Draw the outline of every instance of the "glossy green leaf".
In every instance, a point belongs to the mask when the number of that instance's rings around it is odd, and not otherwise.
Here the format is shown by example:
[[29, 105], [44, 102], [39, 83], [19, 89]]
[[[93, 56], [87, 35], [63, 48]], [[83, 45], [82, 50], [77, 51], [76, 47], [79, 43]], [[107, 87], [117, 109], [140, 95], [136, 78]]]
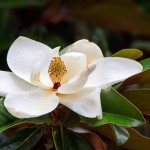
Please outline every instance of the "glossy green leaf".
[[150, 138], [148, 138], [142, 135], [135, 130], [131, 128], [129, 128], [127, 129], [130, 135], [130, 137], [128, 141], [121, 147], [123, 147], [129, 150], [142, 150], [144, 148], [146, 150], [148, 150], [150, 147]]
[[124, 88], [125, 87], [132, 85], [137, 84], [147, 83], [150, 82], [150, 69], [149, 69], [147, 70], [146, 70], [140, 73], [134, 75], [128, 78], [121, 83], [120, 84], [117, 88], [119, 87], [120, 90]]
[[144, 113], [144, 117], [146, 121], [146, 123], [144, 125], [136, 127], [134, 129], [144, 136], [149, 137], [150, 139], [150, 131], [149, 133], [150, 129], [149, 126], [150, 128], [150, 116], [149, 115], [145, 115]]
[[[130, 136], [126, 128], [125, 127], [114, 124], [105, 124], [107, 125], [103, 125], [98, 127], [93, 127], [91, 128], [90, 126], [91, 132], [94, 131], [96, 133], [100, 133], [100, 135], [102, 130], [102, 135], [107, 136], [105, 137], [110, 136], [109, 139], [111, 138], [111, 139], [115, 144], [115, 145], [119, 146], [123, 144], [128, 140]], [[104, 129], [107, 128], [106, 130]]]
[[141, 61], [140, 62], [143, 67], [143, 71], [144, 70], [150, 69], [150, 58], [146, 58], [148, 59], [145, 59]]
[[92, 149], [88, 143], [79, 136], [72, 132], [66, 129], [61, 126], [53, 126], [52, 130], [52, 134], [56, 150], [92, 150]]
[[3, 150], [31, 150], [36, 144], [39, 140], [40, 140], [41, 136], [42, 135], [40, 130], [35, 128], [26, 128], [28, 129], [24, 129], [16, 133], [12, 136], [9, 138], [4, 142], [0, 144], [0, 149]]
[[61, 119], [64, 125], [68, 127], [73, 127], [77, 125], [80, 121], [80, 118], [78, 114], [74, 112], [67, 108], [66, 108], [65, 112], [62, 114]]
[[109, 123], [112, 123], [124, 126], [133, 127], [141, 125], [145, 123], [144, 117], [142, 116], [141, 112], [124, 97], [113, 88], [108, 88], [110, 89], [102, 90], [101, 93], [101, 99], [103, 114], [103, 118], [100, 120], [99, 120], [95, 118], [94, 119], [92, 118], [81, 117], [81, 119], [87, 123], [92, 126], [98, 126]]
[[2, 99], [4, 98], [0, 99], [0, 132], [2, 132], [7, 129], [13, 126], [24, 123], [28, 122], [36, 124], [40, 124], [45, 123], [50, 124], [51, 122], [51, 117], [48, 115], [44, 115], [39, 117], [33, 118], [22, 119], [16, 118], [9, 114], [9, 113], [4, 106], [4, 99]]
[[116, 142], [118, 146], [123, 144], [128, 140], [129, 136], [129, 134], [127, 130], [126, 131], [126, 127], [125, 129], [124, 127], [113, 124], [111, 124], [111, 126], [114, 136]]
[[150, 111], [150, 89], [136, 89], [134, 90], [129, 90], [122, 93], [126, 98], [130, 101], [137, 107], [142, 111]]
[[87, 133], [78, 133], [78, 135], [79, 135], [85, 139], [89, 142], [93, 149], [94, 150], [98, 150], [97, 148], [99, 148], [99, 150], [108, 150], [106, 148], [105, 142], [96, 134], [91, 132]]
[[124, 49], [122, 50], [121, 50], [112, 55], [112, 57], [120, 57], [134, 59], [135, 60], [139, 58], [143, 55], [143, 52], [137, 49]]
[[[130, 135], [128, 140], [124, 144], [119, 147], [116, 148], [120, 150], [121, 150], [125, 148], [125, 149], [130, 150], [149, 150], [150, 146], [150, 138], [148, 138], [142, 135], [135, 130], [136, 129], [130, 128], [126, 128], [129, 133], [129, 135]], [[97, 127], [96, 130], [98, 133], [106, 137], [115, 143], [115, 141], [112, 130], [111, 125], [102, 125], [104, 126]]]

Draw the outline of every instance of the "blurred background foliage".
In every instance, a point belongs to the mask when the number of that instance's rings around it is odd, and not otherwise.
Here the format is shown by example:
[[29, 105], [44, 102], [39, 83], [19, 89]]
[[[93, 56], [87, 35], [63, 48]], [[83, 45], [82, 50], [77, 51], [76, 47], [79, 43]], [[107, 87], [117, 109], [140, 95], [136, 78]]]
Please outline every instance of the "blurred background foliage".
[[144, 52], [144, 58], [149, 57], [150, 55], [150, 0], [83, 0], [69, 1], [71, 0], [1, 0], [0, 3], [0, 70], [9, 70], [6, 61], [6, 55], [9, 48], [13, 41], [20, 35], [28, 37], [42, 42], [52, 47], [61, 46], [61, 48], [65, 47], [66, 45], [70, 44], [79, 39], [86, 38], [98, 44], [102, 50], [105, 56], [109, 56], [113, 53], [119, 50], [126, 48], [138, 48]]

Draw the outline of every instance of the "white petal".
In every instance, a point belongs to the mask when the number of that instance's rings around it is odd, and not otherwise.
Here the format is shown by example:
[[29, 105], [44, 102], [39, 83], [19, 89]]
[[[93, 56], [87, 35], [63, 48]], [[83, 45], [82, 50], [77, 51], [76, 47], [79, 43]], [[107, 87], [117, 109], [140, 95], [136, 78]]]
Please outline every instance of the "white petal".
[[98, 117], [98, 119], [101, 119], [102, 117], [102, 112], [100, 98], [100, 89], [90, 88], [85, 88], [87, 89], [83, 89], [79, 92], [74, 94], [66, 95], [59, 95], [60, 101], [60, 103], [64, 105], [72, 110], [77, 113], [81, 115], [86, 117], [93, 118]]
[[85, 54], [73, 52], [69, 53], [67, 53], [61, 56], [61, 60], [64, 62], [67, 72], [64, 77], [61, 83], [65, 83], [67, 82], [72, 78], [83, 71], [85, 68], [86, 70], [87, 64], [86, 58]]
[[53, 83], [50, 78], [48, 72], [48, 70], [50, 63], [49, 61], [45, 66], [43, 66], [42, 70], [41, 68], [39, 79], [41, 83], [47, 87], [51, 88], [52, 86], [53, 88]]
[[9, 112], [10, 113], [14, 116], [18, 118], [26, 118], [37, 117], [48, 113], [54, 110], [57, 106], [59, 102], [59, 101], [58, 97], [54, 93], [43, 91], [35, 91], [33, 92], [26, 92], [10, 94], [7, 95], [5, 100], [4, 103], [5, 106]]
[[50, 52], [50, 57], [46, 58], [45, 57], [44, 61], [42, 57], [39, 61], [38, 60], [32, 69], [31, 74], [31, 82], [34, 84], [44, 88], [52, 87], [53, 84], [49, 77], [48, 70], [50, 64], [50, 60], [51, 61], [53, 57], [58, 57], [58, 54], [60, 47], [58, 47], [54, 49]]
[[81, 39], [83, 40], [80, 40], [65, 48], [66, 52], [66, 53], [71, 52], [79, 52], [85, 54], [86, 54], [88, 64], [89, 64], [96, 60], [100, 58], [103, 58], [103, 55], [101, 50], [96, 44], [85, 39]]
[[30, 77], [31, 71], [33, 67], [38, 60], [42, 58], [43, 60], [49, 57], [51, 49], [47, 46], [39, 42], [37, 42], [33, 40], [23, 37], [19, 37], [19, 38], [15, 40], [13, 44], [11, 46], [8, 52], [7, 59], [8, 64], [10, 68], [16, 75], [25, 80], [29, 82], [30, 82]]
[[142, 66], [137, 62], [133, 60], [125, 58], [113, 57], [109, 57], [107, 58], [101, 59], [97, 61], [97, 66], [96, 68], [91, 75], [90, 75], [88, 80], [85, 86], [86, 87], [93, 87], [97, 86], [102, 88], [106, 88], [129, 77], [142, 71]]
[[87, 81], [89, 76], [94, 70], [96, 66], [96, 65], [93, 64], [93, 65], [88, 66], [87, 69], [86, 69], [81, 73], [79, 77], [78, 76], [78, 75], [74, 77], [71, 81], [65, 84], [62, 84], [60, 88], [58, 89], [58, 93], [67, 94], [75, 93], [76, 92], [82, 89]]
[[0, 96], [5, 96], [9, 93], [18, 92], [25, 91], [36, 90], [37, 88], [21, 79], [22, 78], [19, 78], [11, 72], [0, 71]]

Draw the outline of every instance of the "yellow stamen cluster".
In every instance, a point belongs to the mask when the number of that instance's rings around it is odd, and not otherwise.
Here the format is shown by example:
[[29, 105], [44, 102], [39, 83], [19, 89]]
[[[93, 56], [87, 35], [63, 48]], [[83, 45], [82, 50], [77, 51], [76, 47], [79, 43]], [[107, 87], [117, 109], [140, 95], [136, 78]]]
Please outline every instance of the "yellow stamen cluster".
[[62, 61], [60, 57], [54, 57], [51, 62], [48, 70], [49, 75], [53, 83], [60, 83], [67, 72], [66, 68], [63, 61]]

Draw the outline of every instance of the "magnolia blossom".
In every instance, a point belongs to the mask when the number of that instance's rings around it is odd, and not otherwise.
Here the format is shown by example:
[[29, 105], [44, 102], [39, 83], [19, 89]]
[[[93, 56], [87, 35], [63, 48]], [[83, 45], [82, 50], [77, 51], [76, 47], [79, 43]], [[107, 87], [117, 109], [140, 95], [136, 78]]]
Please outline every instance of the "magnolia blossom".
[[5, 106], [9, 112], [14, 116], [20, 118], [27, 118], [40, 116], [48, 113], [52, 111], [57, 107], [59, 103], [69, 108], [75, 112], [83, 116], [87, 117], [92, 118], [96, 117], [100, 119], [102, 118], [102, 111], [100, 99], [100, 95], [101, 89], [107, 88], [114, 84], [142, 71], [142, 66], [137, 62], [133, 60], [124, 58], [114, 57], [108, 57], [104, 58], [102, 53], [99, 47], [95, 44], [89, 41], [84, 39], [80, 40], [65, 48], [62, 55], [59, 55], [59, 51], [60, 47], [52, 49], [45, 45], [25, 37], [18, 37], [12, 45], [8, 51], [7, 60], [8, 65], [12, 72], [0, 71], [0, 95], [6, 97], [4, 103]]

